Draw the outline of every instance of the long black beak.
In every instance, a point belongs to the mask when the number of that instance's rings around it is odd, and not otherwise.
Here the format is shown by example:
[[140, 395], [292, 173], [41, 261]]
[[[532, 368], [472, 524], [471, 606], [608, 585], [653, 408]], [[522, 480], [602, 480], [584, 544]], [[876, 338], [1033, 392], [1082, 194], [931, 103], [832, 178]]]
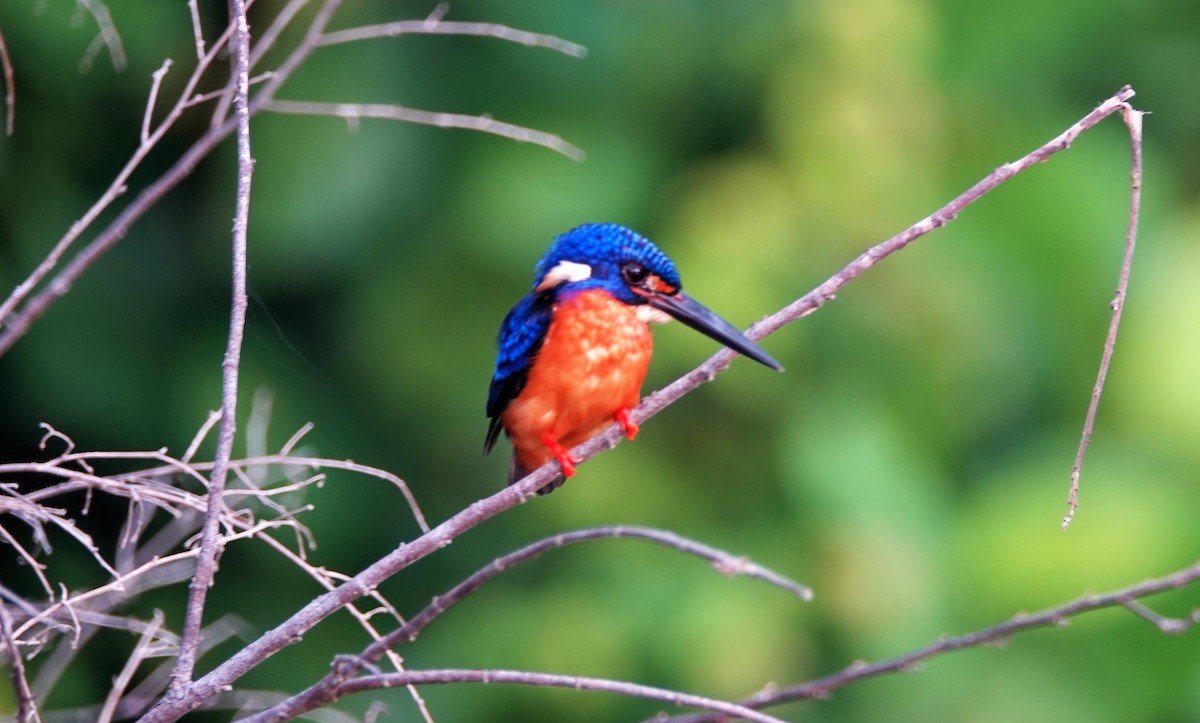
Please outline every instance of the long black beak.
[[736, 328], [712, 311], [683, 292], [679, 292], [673, 295], [658, 294], [648, 295], [648, 302], [651, 306], [664, 312], [688, 326], [758, 362], [777, 371], [783, 371], [783, 367], [768, 354]]

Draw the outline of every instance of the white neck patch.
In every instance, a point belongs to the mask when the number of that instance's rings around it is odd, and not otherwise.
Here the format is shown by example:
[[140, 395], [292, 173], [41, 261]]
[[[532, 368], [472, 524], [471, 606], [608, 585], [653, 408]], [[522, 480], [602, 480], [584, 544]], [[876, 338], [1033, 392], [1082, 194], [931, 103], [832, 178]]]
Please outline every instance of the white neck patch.
[[672, 321], [672, 317], [668, 314], [647, 304], [636, 306], [636, 314], [639, 319], [648, 323], [656, 323], [660, 324]]
[[592, 269], [589, 265], [563, 260], [556, 265], [545, 274], [535, 290], [542, 291], [549, 289], [564, 283], [577, 282], [591, 278]]

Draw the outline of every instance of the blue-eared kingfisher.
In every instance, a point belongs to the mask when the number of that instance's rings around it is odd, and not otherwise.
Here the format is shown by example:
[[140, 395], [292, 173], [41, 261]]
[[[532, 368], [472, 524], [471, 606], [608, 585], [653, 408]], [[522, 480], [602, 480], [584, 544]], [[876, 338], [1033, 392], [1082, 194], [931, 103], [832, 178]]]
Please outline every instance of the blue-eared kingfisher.
[[648, 239], [621, 225], [605, 223], [582, 225], [559, 236], [536, 265], [533, 289], [510, 310], [503, 322], [498, 337], [499, 351], [487, 401], [488, 428], [483, 453], [492, 451], [502, 427], [514, 445], [508, 480], [510, 485], [552, 459], [558, 460], [562, 475], [538, 492], [547, 494], [576, 472], [570, 450], [616, 422], [631, 441], [639, 430], [629, 413], [638, 403], [653, 349], [649, 322], [664, 323], [673, 318], [771, 368], [782, 372], [780, 364], [732, 325], [682, 291], [681, 280], [673, 262]]

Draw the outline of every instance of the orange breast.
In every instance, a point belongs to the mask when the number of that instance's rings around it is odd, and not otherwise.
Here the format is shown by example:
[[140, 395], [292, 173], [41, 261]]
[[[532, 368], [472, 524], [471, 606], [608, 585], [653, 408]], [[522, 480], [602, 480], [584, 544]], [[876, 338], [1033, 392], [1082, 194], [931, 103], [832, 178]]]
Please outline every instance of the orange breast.
[[552, 455], [541, 439], [548, 432], [565, 447], [570, 448], [593, 436], [612, 421], [618, 409], [636, 407], [652, 352], [652, 337], [647, 323], [638, 318], [635, 308], [615, 300], [605, 292], [593, 289], [578, 293], [555, 306], [549, 331], [531, 368], [525, 388], [504, 412], [503, 423], [512, 440], [518, 466], [527, 471], [543, 465]]

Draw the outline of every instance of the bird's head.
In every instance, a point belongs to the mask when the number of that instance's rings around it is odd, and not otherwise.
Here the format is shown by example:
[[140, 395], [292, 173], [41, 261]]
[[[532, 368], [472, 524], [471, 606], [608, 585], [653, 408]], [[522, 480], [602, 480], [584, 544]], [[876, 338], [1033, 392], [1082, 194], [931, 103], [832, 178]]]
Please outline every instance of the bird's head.
[[554, 292], [560, 296], [588, 289], [601, 289], [623, 303], [638, 307], [639, 316], [647, 321], [665, 322], [673, 318], [773, 369], [782, 370], [781, 366], [751, 340], [719, 316], [683, 292], [681, 280], [673, 262], [648, 239], [623, 226], [606, 223], [580, 226], [559, 236], [537, 265], [533, 290], [537, 292]]

